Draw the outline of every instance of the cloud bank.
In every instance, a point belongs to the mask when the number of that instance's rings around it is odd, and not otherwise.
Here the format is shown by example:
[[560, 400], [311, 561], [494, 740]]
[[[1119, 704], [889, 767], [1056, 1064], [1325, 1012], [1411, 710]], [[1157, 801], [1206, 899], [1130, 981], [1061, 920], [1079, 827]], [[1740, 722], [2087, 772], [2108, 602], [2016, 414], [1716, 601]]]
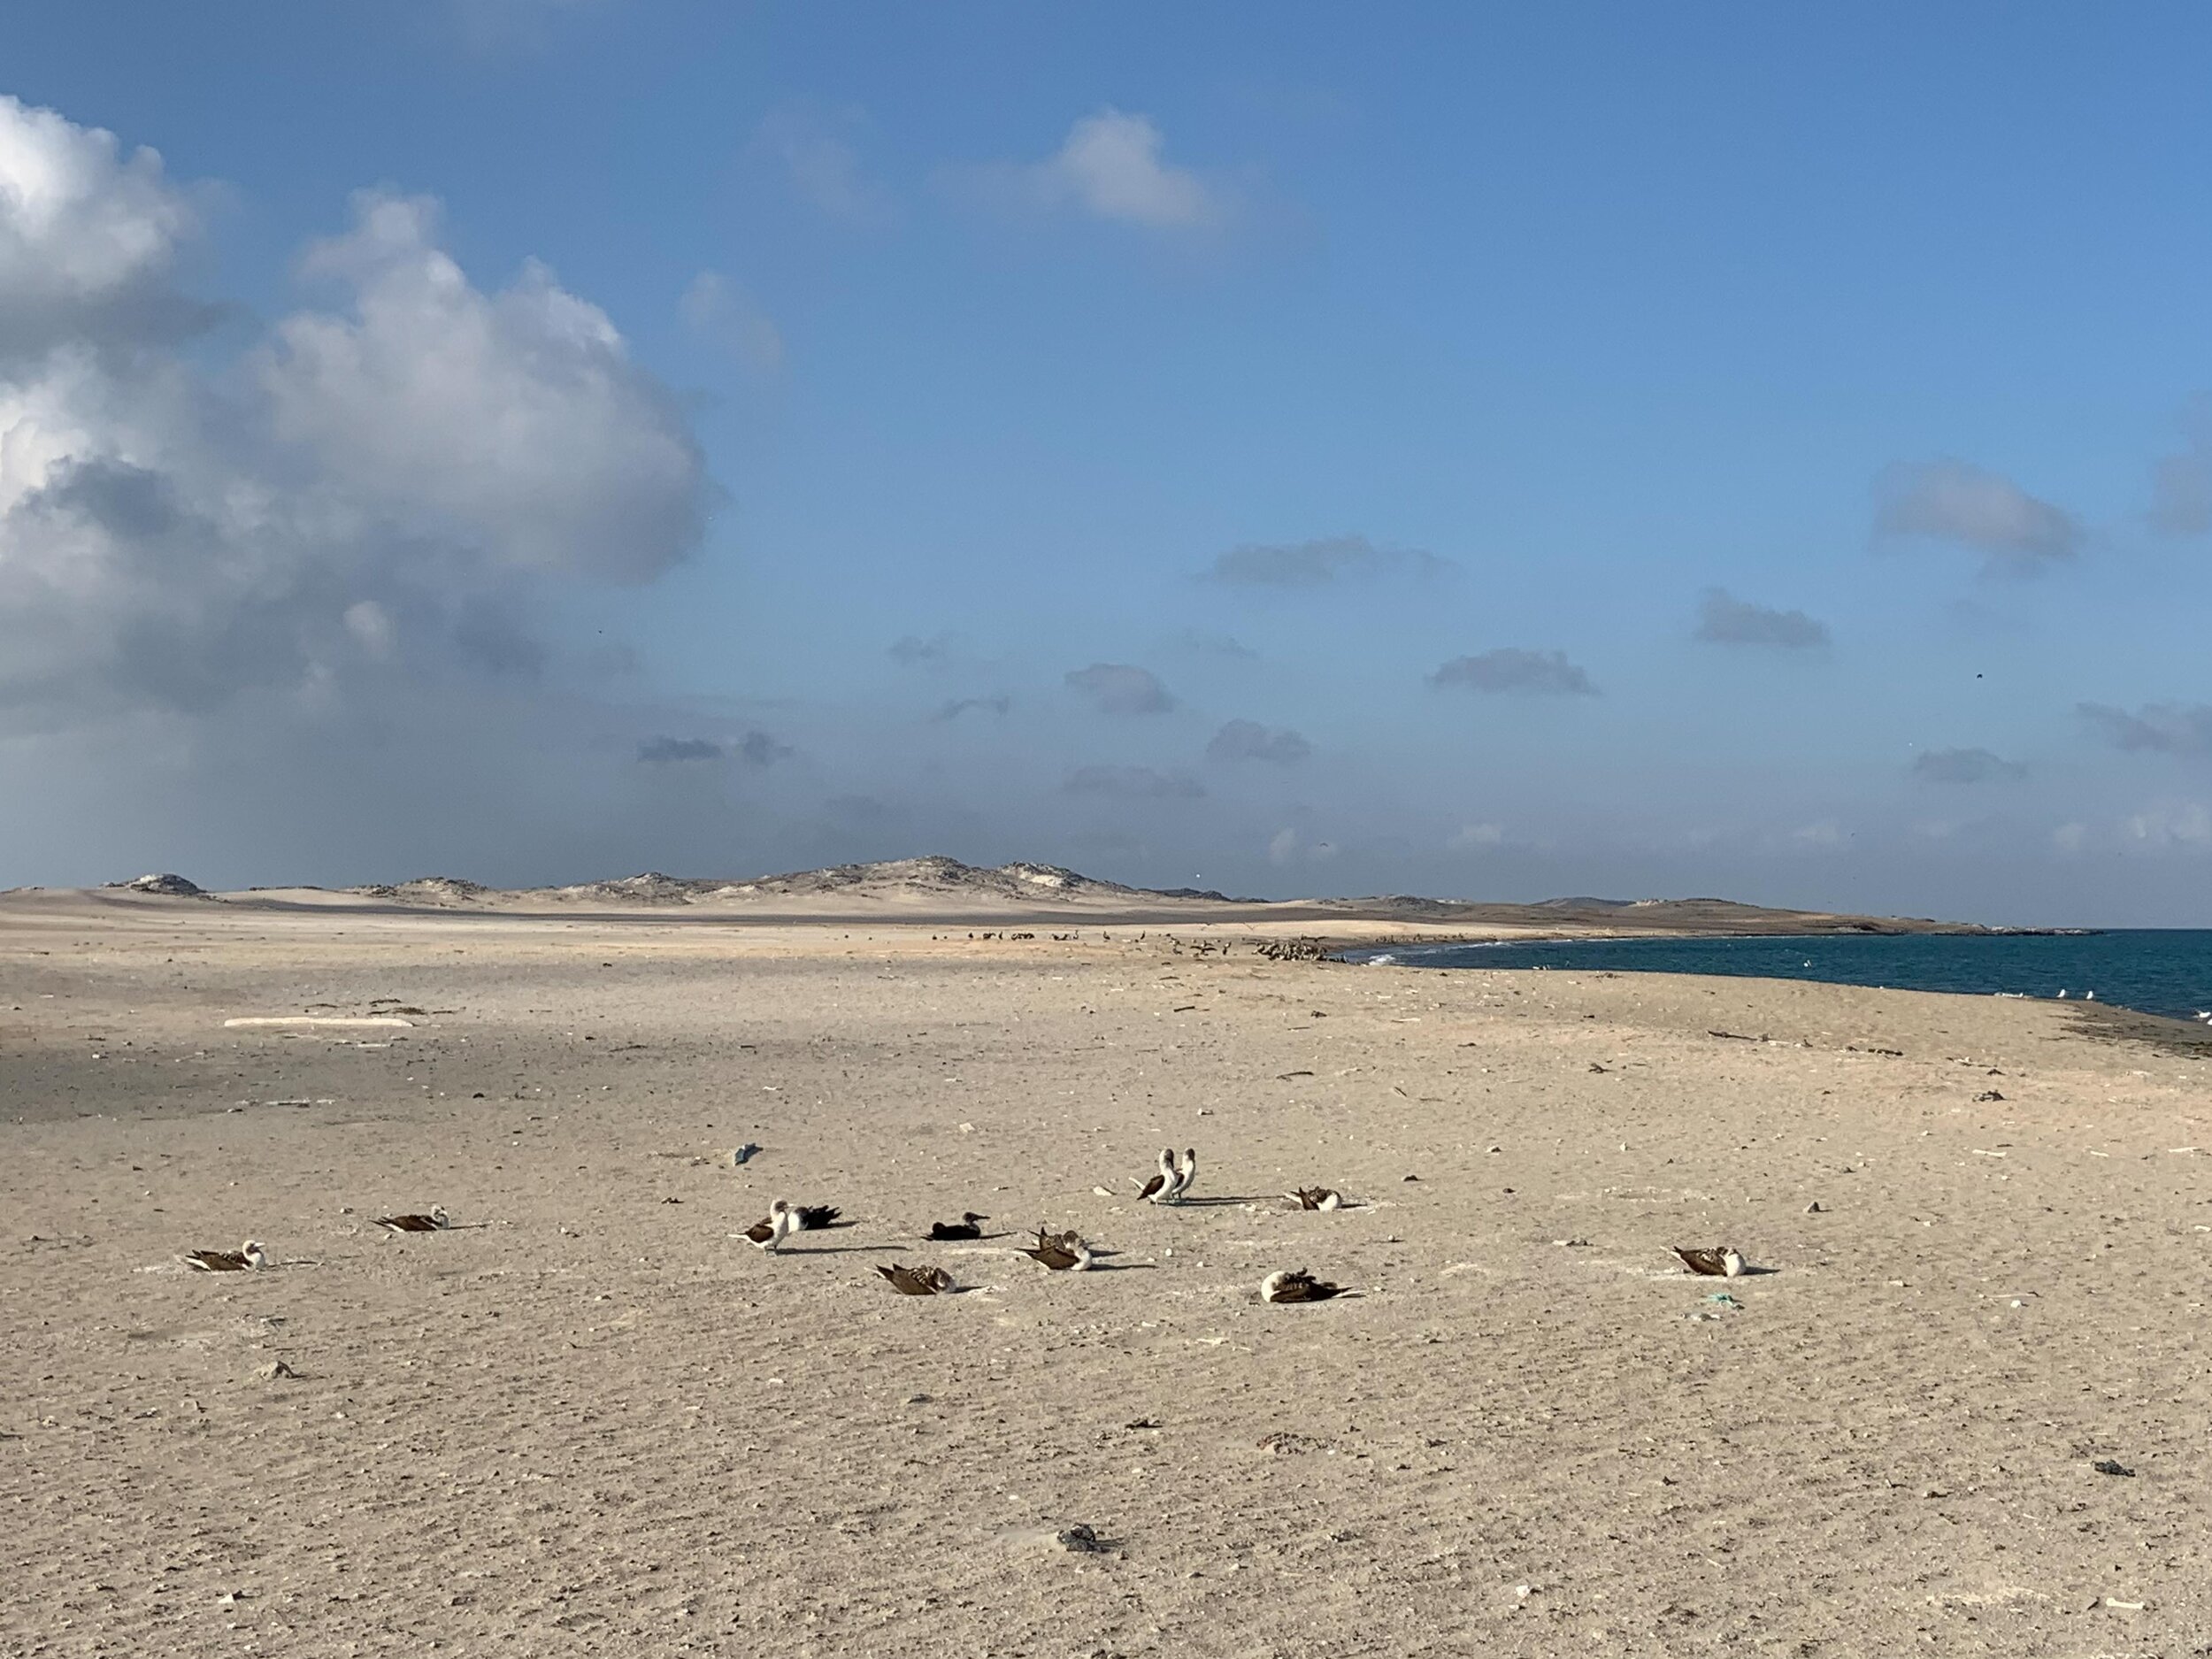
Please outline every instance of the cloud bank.
[[1786, 649], [1808, 649], [1828, 644], [1830, 636], [1826, 626], [1801, 611], [1771, 609], [1734, 598], [1722, 588], [1709, 589], [1701, 599], [1695, 637], [1701, 641], [1716, 643], [1776, 646]]
[[1449, 660], [1428, 676], [1431, 685], [1440, 687], [1462, 687], [1485, 693], [1515, 692], [1554, 695], [1596, 695], [1598, 690], [1585, 670], [1571, 662], [1561, 650], [1540, 652], [1515, 648], [1505, 648]]
[[1924, 751], [1916, 757], [1911, 770], [1916, 778], [1930, 782], [1966, 785], [2025, 776], [2027, 768], [2016, 763], [2007, 761], [1982, 747]]
[[1116, 715], [1141, 715], [1168, 712], [1177, 706], [1177, 701], [1159, 679], [1149, 671], [1136, 665], [1097, 663], [1087, 668], [1066, 673], [1065, 684], [1088, 699], [1100, 712]]
[[1347, 581], [1399, 574], [1432, 575], [1448, 568], [1448, 562], [1421, 550], [1380, 549], [1363, 535], [1348, 534], [1286, 544], [1245, 544], [1221, 553], [1203, 573], [1204, 579], [1226, 585], [1251, 588], [1310, 588]]
[[1954, 458], [1892, 465], [1877, 483], [1876, 536], [1886, 539], [1921, 538], [1954, 542], [1984, 553], [1985, 572], [2032, 576], [2076, 555], [2084, 538], [2078, 521], [2062, 509], [2032, 495], [2001, 475]]

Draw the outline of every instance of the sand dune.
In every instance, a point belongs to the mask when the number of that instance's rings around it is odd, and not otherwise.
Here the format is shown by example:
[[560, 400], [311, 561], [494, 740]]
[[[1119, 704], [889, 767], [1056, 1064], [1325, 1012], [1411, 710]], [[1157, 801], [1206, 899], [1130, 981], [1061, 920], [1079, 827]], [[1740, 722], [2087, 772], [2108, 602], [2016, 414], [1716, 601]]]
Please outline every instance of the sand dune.
[[[1245, 946], [1275, 926], [1193, 917], [1166, 931], [816, 924], [291, 905], [111, 893], [0, 900], [0, 1297], [8, 1342], [0, 1361], [0, 1652], [924, 1655], [2184, 1654], [2212, 1627], [2203, 1333], [2212, 1102], [2203, 1064], [2056, 1005], [1755, 981], [1363, 968], [1263, 959]], [[763, 1253], [732, 1237], [776, 1198], [841, 1205], [856, 1225]], [[1038, 1224], [1081, 1230], [1110, 1271], [1050, 1274], [1010, 1249]], [[1201, 1153], [1189, 1203], [1144, 1206], [1130, 1185], [1168, 1144]], [[1314, 1307], [1263, 1305], [1259, 1279], [1302, 1267], [1363, 1294]], [[1730, 1242], [1769, 1271], [1724, 1283], [1683, 1275], [1670, 1247]], [[186, 1275], [174, 1254], [256, 1237], [273, 1258], [261, 1273]], [[902, 1297], [874, 1270], [895, 1260], [946, 1267], [963, 1294]], [[928, 1224], [972, 1209], [994, 1218], [977, 1244], [922, 1244]], [[375, 1216], [448, 1208], [449, 1232], [389, 1239]], [[296, 1015], [410, 1025], [226, 1029], [226, 1019]], [[1363, 1207], [1301, 1214], [1278, 1195], [1315, 1181]]]

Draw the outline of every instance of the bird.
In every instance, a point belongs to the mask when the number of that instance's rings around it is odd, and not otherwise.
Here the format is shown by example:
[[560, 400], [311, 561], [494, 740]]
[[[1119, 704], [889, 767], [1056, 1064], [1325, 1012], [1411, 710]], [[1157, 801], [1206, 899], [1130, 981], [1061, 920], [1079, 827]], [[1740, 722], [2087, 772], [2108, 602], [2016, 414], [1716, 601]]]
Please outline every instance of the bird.
[[1022, 1252], [1053, 1271], [1086, 1271], [1093, 1264], [1093, 1254], [1087, 1243], [1072, 1232], [1058, 1234], [1050, 1234], [1041, 1225], [1037, 1231], [1035, 1245], [1023, 1248]]
[[922, 1296], [949, 1294], [953, 1288], [952, 1277], [942, 1269], [930, 1266], [910, 1268], [902, 1263], [895, 1263], [889, 1265], [878, 1264], [877, 1271], [900, 1294]]
[[267, 1258], [264, 1245], [257, 1240], [246, 1240], [238, 1252], [205, 1249], [188, 1252], [178, 1258], [188, 1267], [199, 1271], [223, 1272], [260, 1270], [266, 1265]]
[[438, 1205], [426, 1214], [416, 1213], [378, 1217], [373, 1224], [393, 1234], [427, 1233], [447, 1229], [450, 1225], [449, 1217], [442, 1205]]
[[1325, 1301], [1348, 1293], [1341, 1286], [1327, 1281], [1317, 1279], [1302, 1269], [1296, 1271], [1279, 1271], [1270, 1273], [1261, 1283], [1260, 1293], [1263, 1301], [1271, 1303], [1291, 1303]]
[[801, 1230], [797, 1210], [781, 1198], [771, 1202], [768, 1217], [745, 1230], [741, 1235], [757, 1247], [772, 1253], [777, 1251], [784, 1239]]
[[1672, 1247], [1676, 1254], [1694, 1276], [1740, 1277], [1746, 1270], [1746, 1260], [1733, 1246], [1711, 1248]]
[[980, 1239], [979, 1225], [990, 1217], [972, 1212], [964, 1212], [958, 1222], [933, 1222], [926, 1236], [932, 1241], [968, 1240]]
[[1140, 1193], [1140, 1201], [1152, 1202], [1167, 1202], [1169, 1193], [1179, 1179], [1172, 1148], [1163, 1148], [1158, 1155], [1158, 1172], [1142, 1184]]
[[1184, 1159], [1170, 1188], [1161, 1198], [1161, 1202], [1179, 1202], [1188, 1191], [1194, 1181], [1197, 1170], [1197, 1162], [1194, 1148], [1187, 1148], [1184, 1155]]
[[733, 1167], [741, 1167], [761, 1150], [757, 1144], [748, 1142], [732, 1150], [731, 1160]]
[[796, 1230], [803, 1231], [826, 1229], [837, 1224], [842, 1210], [834, 1206], [795, 1206], [793, 1210], [797, 1218]]
[[1333, 1211], [1343, 1206], [1342, 1194], [1335, 1190], [1317, 1186], [1297, 1189], [1283, 1195], [1298, 1203], [1303, 1211]]

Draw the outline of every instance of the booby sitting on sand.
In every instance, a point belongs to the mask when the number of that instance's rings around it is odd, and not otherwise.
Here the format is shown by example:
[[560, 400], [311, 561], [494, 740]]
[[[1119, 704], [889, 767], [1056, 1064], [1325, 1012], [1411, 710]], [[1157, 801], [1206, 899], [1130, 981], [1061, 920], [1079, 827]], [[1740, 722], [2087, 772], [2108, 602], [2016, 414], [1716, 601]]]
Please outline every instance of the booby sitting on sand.
[[834, 1206], [795, 1206], [793, 1212], [796, 1217], [797, 1225], [796, 1230], [803, 1231], [826, 1229], [837, 1224], [842, 1210]]
[[784, 1200], [778, 1199], [771, 1202], [768, 1217], [745, 1230], [741, 1236], [756, 1246], [773, 1253], [779, 1249], [782, 1240], [801, 1230], [797, 1210]]
[[373, 1224], [393, 1234], [429, 1233], [447, 1229], [450, 1225], [447, 1211], [441, 1204], [426, 1214], [416, 1213], [379, 1217]]
[[191, 1251], [180, 1256], [179, 1260], [195, 1271], [215, 1272], [253, 1271], [265, 1267], [267, 1260], [265, 1248], [259, 1241], [246, 1240], [238, 1252], [206, 1249]]
[[1169, 1202], [1169, 1194], [1178, 1180], [1178, 1174], [1172, 1148], [1162, 1148], [1158, 1155], [1158, 1171], [1141, 1185], [1140, 1201], [1152, 1202]]
[[877, 1271], [901, 1294], [923, 1296], [948, 1294], [954, 1288], [951, 1276], [942, 1269], [931, 1266], [911, 1267], [895, 1263], [889, 1265], [878, 1264]]
[[926, 1236], [932, 1241], [972, 1240], [981, 1238], [979, 1225], [990, 1217], [972, 1212], [964, 1212], [959, 1221], [953, 1223], [933, 1222]]
[[1087, 1243], [1073, 1232], [1058, 1234], [1048, 1233], [1041, 1225], [1036, 1232], [1034, 1246], [1023, 1248], [1022, 1252], [1054, 1271], [1086, 1271], [1093, 1264], [1093, 1254]]
[[1673, 1247], [1674, 1252], [1693, 1275], [1734, 1278], [1743, 1275], [1747, 1264], [1744, 1257], [1732, 1247], [1723, 1247], [1717, 1249], [1694, 1248]]
[[1316, 1186], [1297, 1189], [1283, 1195], [1296, 1203], [1305, 1211], [1333, 1211], [1343, 1207], [1344, 1202], [1341, 1194], [1335, 1190]]
[[1261, 1283], [1260, 1293], [1263, 1301], [1271, 1303], [1293, 1303], [1325, 1301], [1348, 1293], [1341, 1286], [1327, 1281], [1317, 1279], [1305, 1271], [1278, 1271], [1270, 1274]]

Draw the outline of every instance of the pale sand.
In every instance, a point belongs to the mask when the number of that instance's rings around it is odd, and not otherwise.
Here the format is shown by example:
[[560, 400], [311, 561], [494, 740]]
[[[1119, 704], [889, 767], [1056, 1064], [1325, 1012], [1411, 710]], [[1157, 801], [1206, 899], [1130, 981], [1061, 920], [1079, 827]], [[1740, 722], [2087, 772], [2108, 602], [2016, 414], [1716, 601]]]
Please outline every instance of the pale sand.
[[[0, 1650], [11, 1655], [1180, 1655], [2186, 1654], [2212, 1638], [2208, 1071], [2191, 1054], [2088, 1037], [2060, 1006], [1748, 981], [1390, 970], [1179, 955], [1164, 937], [973, 942], [947, 929], [259, 912], [193, 902], [0, 899]], [[994, 1243], [929, 1247], [913, 1235], [972, 1208], [1004, 1230], [1079, 1227], [1118, 1271], [1053, 1276]], [[766, 1256], [732, 1237], [777, 1197], [842, 1206], [857, 1223]], [[1192, 1204], [1154, 1210], [1130, 1192], [1166, 1143], [1200, 1150]], [[1667, 1247], [1730, 1242], [1775, 1271], [1725, 1284], [1679, 1276]], [[1365, 1294], [1315, 1308], [1262, 1306], [1259, 1279], [1302, 1266]], [[278, 1264], [261, 1275], [186, 1275], [173, 1255], [255, 1236]], [[940, 1263], [975, 1291], [936, 1300], [892, 1294], [874, 1266]], [[408, 1018], [410, 1028], [227, 1029], [226, 1019], [301, 1015]], [[388, 1240], [372, 1217], [444, 1203], [452, 1232]], [[1276, 1194], [1317, 1181], [1371, 1207], [1299, 1215]], [[1053, 1535], [1080, 1522], [1110, 1548], [1070, 1553]]]

